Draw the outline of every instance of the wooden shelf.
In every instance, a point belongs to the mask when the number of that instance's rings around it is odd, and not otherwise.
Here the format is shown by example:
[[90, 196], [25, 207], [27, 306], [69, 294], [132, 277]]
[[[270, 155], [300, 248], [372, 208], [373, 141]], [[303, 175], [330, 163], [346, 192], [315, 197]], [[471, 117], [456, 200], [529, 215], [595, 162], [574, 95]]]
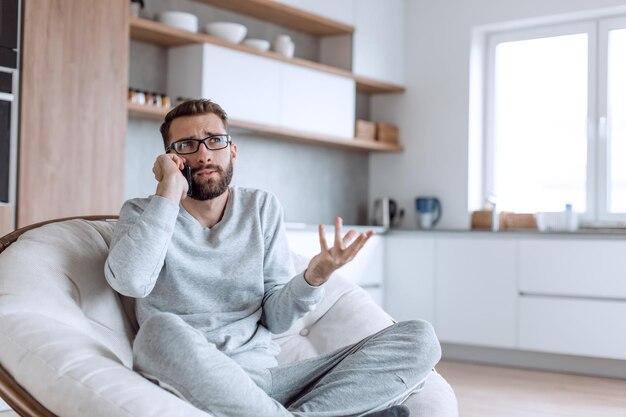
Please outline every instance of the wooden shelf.
[[205, 34], [191, 32], [167, 26], [158, 22], [140, 18], [130, 18], [130, 33], [131, 39], [167, 47], [179, 46], [191, 44], [210, 43], [256, 55], [265, 57], [341, 76], [355, 80], [358, 92], [368, 94], [402, 93], [406, 90], [403, 86], [370, 79], [365, 77], [357, 76], [348, 71], [331, 66], [299, 58], [288, 58], [271, 51], [260, 51], [246, 45], [236, 44]]
[[[322, 144], [330, 146], [368, 151], [385, 152], [403, 152], [403, 146], [379, 142], [356, 139], [346, 139], [289, 129], [233, 119], [229, 119], [229, 126], [232, 128], [237, 128], [249, 131], [261, 136], [303, 143], [316, 144]], [[128, 115], [131, 117], [148, 119], [158, 121], [162, 121], [170, 108], [161, 108], [145, 105], [140, 105], [132, 103], [128, 103]]]
[[354, 27], [350, 25], [339, 22], [272, 0], [195, 0], [195, 1], [220, 8], [229, 10], [239, 14], [247, 15], [257, 19], [273, 23], [285, 27], [319, 36], [350, 34], [354, 33]]
[[171, 111], [171, 107], [168, 108], [158, 107], [147, 105], [143, 105], [127, 102], [128, 115], [135, 118], [146, 119], [158, 121], [163, 121], [165, 116], [170, 109]]

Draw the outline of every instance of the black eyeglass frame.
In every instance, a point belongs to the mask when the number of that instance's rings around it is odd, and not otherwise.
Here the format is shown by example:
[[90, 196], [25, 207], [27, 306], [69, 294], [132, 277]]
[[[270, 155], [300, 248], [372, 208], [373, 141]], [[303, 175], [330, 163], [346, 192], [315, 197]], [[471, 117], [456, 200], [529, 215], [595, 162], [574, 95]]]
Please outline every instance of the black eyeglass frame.
[[[191, 138], [178, 140], [172, 143], [166, 148], [166, 152], [174, 151], [176, 153], [180, 155], [187, 155], [196, 153], [200, 148], [200, 144], [204, 144], [206, 148], [210, 151], [216, 151], [224, 149], [228, 147], [232, 142], [230, 135], [226, 134], [221, 134], [215, 135], [208, 136], [202, 139], [195, 139]], [[194, 142], [197, 144], [196, 148], [193, 152], [183, 153], [178, 152], [175, 148], [175, 144], [182, 142], [190, 142], [188, 141]], [[217, 137], [226, 137], [227, 139], [223, 147], [217, 148], [210, 148], [206, 141], [212, 138], [216, 138]]]

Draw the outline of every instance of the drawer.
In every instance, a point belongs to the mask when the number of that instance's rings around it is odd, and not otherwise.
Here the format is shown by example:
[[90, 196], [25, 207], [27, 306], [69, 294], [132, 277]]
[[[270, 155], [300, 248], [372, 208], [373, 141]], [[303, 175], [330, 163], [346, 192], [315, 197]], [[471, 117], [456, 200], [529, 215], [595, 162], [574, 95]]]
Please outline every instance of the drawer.
[[520, 300], [519, 323], [519, 347], [523, 349], [546, 352], [616, 359], [626, 359], [626, 327], [623, 322], [626, 315], [626, 302], [616, 301], [605, 301], [523, 296]]
[[528, 293], [550, 295], [568, 295], [575, 296], [626, 299], [626, 242], [620, 241], [578, 240], [558, 240], [533, 239], [519, 241], [519, 288], [521, 292]]

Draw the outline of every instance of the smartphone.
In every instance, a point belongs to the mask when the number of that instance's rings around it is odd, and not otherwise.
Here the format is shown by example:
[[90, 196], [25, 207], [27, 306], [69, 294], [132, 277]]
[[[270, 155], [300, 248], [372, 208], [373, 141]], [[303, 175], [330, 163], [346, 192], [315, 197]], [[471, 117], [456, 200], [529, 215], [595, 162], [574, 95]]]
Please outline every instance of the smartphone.
[[183, 175], [187, 180], [188, 184], [188, 189], [187, 196], [191, 196], [192, 194], [192, 180], [191, 169], [189, 165], [187, 164], [186, 163], [181, 171]]

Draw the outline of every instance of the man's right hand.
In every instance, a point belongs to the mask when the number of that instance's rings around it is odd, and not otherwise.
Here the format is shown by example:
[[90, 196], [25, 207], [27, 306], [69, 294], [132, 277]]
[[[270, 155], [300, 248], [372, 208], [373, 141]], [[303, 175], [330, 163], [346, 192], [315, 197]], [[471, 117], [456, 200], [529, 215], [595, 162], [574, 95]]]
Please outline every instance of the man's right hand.
[[178, 204], [182, 200], [187, 197], [188, 183], [181, 171], [187, 161], [180, 156], [172, 153], [173, 154], [162, 154], [158, 156], [154, 164], [153, 169], [154, 176], [158, 183], [156, 194], [169, 199]]

